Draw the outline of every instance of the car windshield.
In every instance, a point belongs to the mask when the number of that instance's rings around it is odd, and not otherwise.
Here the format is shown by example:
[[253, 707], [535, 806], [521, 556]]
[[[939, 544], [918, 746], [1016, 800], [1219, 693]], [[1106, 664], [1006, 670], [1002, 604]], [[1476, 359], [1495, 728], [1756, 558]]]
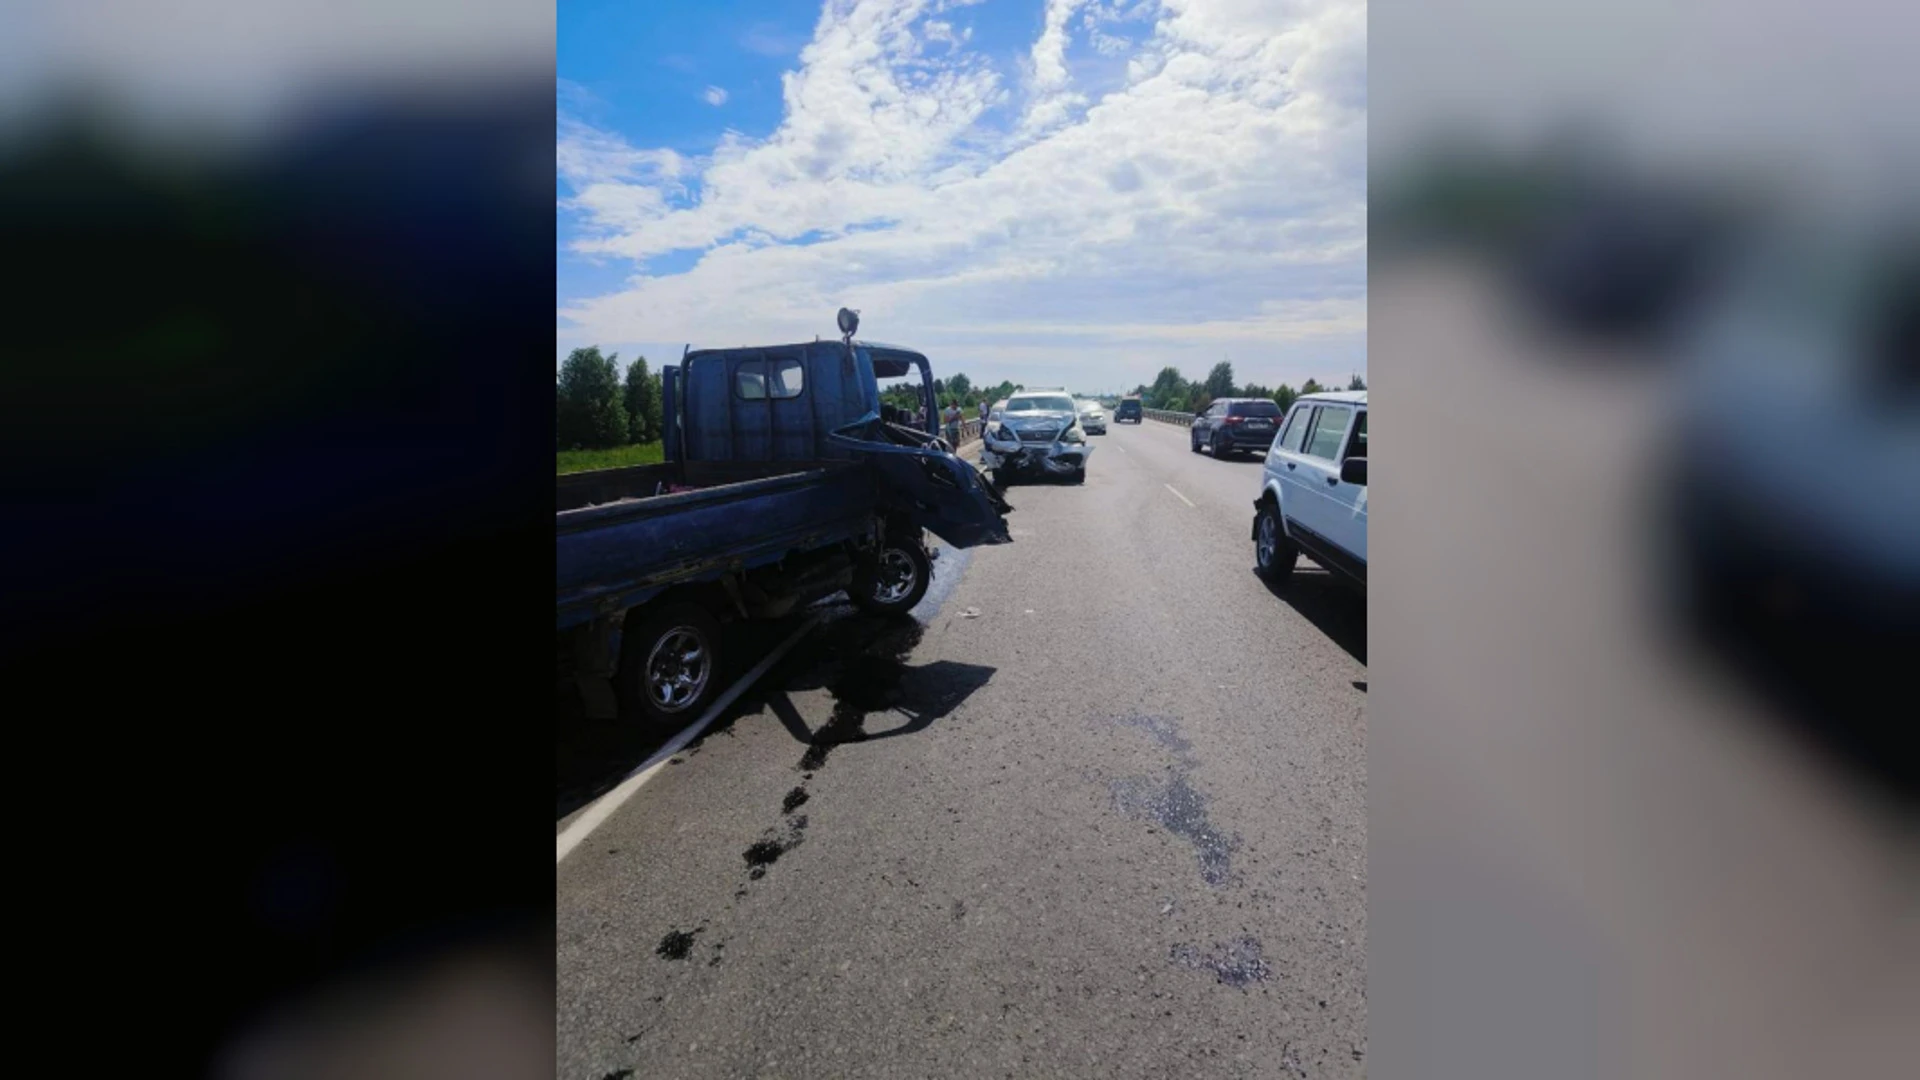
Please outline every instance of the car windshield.
[[1060, 412], [1069, 412], [1075, 410], [1071, 400], [1064, 396], [1035, 396], [1031, 397], [1018, 397], [1010, 400], [1006, 408], [1008, 413], [1045, 412], [1051, 411]]

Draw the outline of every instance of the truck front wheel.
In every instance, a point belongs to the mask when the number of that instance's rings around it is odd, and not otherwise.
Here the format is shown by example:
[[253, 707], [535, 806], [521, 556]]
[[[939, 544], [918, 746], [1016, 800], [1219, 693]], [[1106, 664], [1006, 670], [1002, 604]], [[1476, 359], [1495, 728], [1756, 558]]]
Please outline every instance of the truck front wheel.
[[722, 681], [722, 657], [719, 625], [712, 615], [695, 603], [673, 604], [630, 621], [623, 635], [620, 667], [615, 680], [623, 715], [657, 725], [692, 723], [718, 695]]
[[920, 543], [889, 538], [873, 562], [858, 569], [848, 590], [849, 600], [868, 613], [888, 615], [910, 611], [925, 595], [930, 585], [932, 570], [931, 561]]

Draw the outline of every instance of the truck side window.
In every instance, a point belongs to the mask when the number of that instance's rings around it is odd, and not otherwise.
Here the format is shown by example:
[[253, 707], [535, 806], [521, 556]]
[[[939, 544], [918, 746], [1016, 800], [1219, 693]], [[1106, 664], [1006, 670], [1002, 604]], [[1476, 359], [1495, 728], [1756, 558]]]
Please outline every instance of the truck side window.
[[769, 387], [772, 398], [785, 399], [798, 397], [804, 389], [805, 366], [799, 359], [788, 357], [774, 361]]
[[761, 360], [748, 360], [740, 363], [735, 372], [735, 389], [738, 397], [749, 400], [764, 400], [767, 396], [765, 362]]
[[1355, 420], [1353, 432], [1346, 453], [1346, 457], [1363, 458], [1367, 457], [1367, 411], [1359, 411]]

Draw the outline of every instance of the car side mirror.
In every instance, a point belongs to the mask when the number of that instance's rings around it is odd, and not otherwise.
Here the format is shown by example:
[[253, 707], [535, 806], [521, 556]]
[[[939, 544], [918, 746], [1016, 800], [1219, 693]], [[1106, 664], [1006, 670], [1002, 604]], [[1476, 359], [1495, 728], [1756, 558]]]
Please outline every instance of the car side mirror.
[[1359, 486], [1366, 486], [1368, 482], [1367, 477], [1367, 459], [1363, 457], [1348, 457], [1341, 462], [1340, 478], [1343, 482]]

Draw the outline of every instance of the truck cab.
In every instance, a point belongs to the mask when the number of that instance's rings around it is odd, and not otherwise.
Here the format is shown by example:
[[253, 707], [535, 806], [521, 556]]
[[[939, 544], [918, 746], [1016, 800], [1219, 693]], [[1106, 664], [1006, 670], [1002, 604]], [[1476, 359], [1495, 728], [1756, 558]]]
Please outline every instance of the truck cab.
[[1008, 542], [1005, 500], [940, 439], [899, 421], [879, 399], [878, 380], [920, 370], [923, 386], [932, 386], [930, 362], [914, 349], [853, 340], [850, 329], [844, 340], [692, 351], [662, 370], [664, 462], [560, 477], [556, 505], [557, 629], [564, 677], [612, 681], [622, 711], [656, 722], [691, 720], [719, 693], [725, 657], [721, 624], [735, 620], [777, 618], [840, 591], [866, 611], [889, 616], [910, 611], [928, 591], [934, 555], [923, 535], [929, 531], [956, 548]]

